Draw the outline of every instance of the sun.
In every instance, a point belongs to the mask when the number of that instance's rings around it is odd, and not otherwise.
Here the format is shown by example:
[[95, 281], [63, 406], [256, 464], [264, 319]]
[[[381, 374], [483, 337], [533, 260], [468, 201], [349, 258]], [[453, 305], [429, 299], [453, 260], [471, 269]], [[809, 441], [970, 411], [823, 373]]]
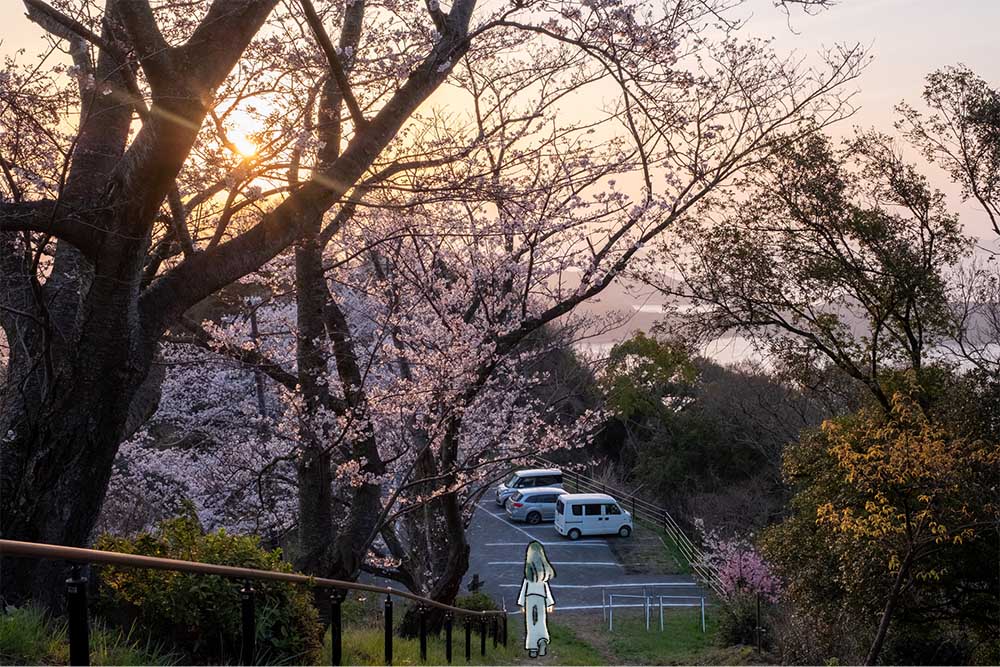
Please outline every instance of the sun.
[[256, 154], [260, 148], [257, 142], [261, 129], [259, 120], [243, 109], [237, 109], [228, 115], [225, 122], [227, 129], [227, 137], [230, 148], [243, 157], [250, 157]]
[[229, 138], [232, 145], [240, 156], [245, 157], [250, 157], [256, 154], [258, 150], [257, 144], [253, 141], [251, 133], [237, 130], [231, 133]]

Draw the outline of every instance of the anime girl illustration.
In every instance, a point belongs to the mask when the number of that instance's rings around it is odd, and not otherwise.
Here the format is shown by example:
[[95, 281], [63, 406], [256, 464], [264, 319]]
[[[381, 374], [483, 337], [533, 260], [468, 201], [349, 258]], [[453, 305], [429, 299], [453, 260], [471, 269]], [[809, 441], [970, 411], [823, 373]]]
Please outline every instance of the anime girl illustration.
[[557, 575], [546, 555], [542, 543], [533, 540], [527, 546], [525, 560], [524, 577], [517, 602], [525, 617], [525, 647], [532, 658], [546, 655], [550, 637], [546, 620], [547, 613], [554, 611], [554, 600], [548, 582]]

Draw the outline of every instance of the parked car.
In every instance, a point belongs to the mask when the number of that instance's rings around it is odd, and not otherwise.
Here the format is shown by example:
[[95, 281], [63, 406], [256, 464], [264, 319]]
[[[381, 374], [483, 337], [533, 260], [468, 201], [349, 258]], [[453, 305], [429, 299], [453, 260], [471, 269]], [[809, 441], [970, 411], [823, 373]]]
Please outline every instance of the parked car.
[[557, 487], [541, 487], [517, 492], [506, 500], [505, 506], [509, 519], [516, 521], [524, 521], [533, 525], [545, 521], [551, 521], [555, 519], [556, 503], [559, 497], [567, 493], [564, 489]]
[[496, 505], [503, 507], [507, 499], [519, 491], [531, 488], [546, 487], [562, 487], [563, 479], [561, 469], [527, 469], [514, 472], [511, 477], [497, 487], [496, 494]]
[[616, 534], [627, 538], [633, 531], [633, 520], [631, 514], [622, 508], [612, 496], [599, 493], [589, 493], [587, 494], [566, 494], [559, 497], [556, 503], [555, 528], [559, 534], [575, 540], [584, 535], [595, 535]]

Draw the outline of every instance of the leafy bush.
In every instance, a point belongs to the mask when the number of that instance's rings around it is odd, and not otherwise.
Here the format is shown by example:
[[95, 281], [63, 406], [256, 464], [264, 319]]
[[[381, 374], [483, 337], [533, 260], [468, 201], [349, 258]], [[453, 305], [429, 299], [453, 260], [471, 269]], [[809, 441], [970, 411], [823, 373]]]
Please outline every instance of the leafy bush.
[[480, 592], [475, 592], [469, 594], [456, 597], [455, 601], [453, 606], [474, 611], [492, 611], [500, 609], [493, 599], [487, 594]]
[[[7, 608], [0, 618], [0, 665], [43, 664], [49, 665], [68, 664], [69, 652], [66, 624], [62, 619], [51, 619], [40, 609], [35, 607]], [[91, 665], [170, 665], [176, 663], [176, 659], [150, 640], [143, 641], [136, 638], [133, 634], [107, 628], [101, 621], [91, 623], [90, 640]]]
[[[172, 641], [187, 659], [216, 662], [238, 657], [241, 637], [240, 612], [240, 582], [216, 576], [136, 568], [106, 567], [101, 568], [98, 608], [106, 610], [109, 615], [125, 613], [155, 635]], [[195, 516], [191, 514], [161, 522], [153, 534], [143, 533], [131, 539], [104, 535], [98, 541], [96, 548], [124, 553], [285, 572], [293, 570], [282, 558], [280, 550], [269, 551], [260, 547], [257, 537], [232, 535], [225, 532], [206, 533]], [[255, 581], [257, 661], [302, 663], [311, 660], [319, 647], [321, 632], [317, 613], [308, 590], [295, 584]]]
[[[756, 645], [757, 609], [757, 603], [756, 594], [742, 593], [729, 596], [722, 604], [719, 617], [717, 638], [720, 646]], [[767, 601], [761, 600], [761, 640], [765, 648], [769, 645], [767, 627]]]

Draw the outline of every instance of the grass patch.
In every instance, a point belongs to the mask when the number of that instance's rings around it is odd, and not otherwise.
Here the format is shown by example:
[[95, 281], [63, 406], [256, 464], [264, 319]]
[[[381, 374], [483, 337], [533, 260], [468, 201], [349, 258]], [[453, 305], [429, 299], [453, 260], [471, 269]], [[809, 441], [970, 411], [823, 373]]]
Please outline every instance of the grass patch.
[[643, 518], [643, 519], [633, 517], [634, 524], [640, 526], [649, 533], [658, 537], [667, 553], [668, 557], [676, 564], [676, 574], [694, 574], [689, 563], [677, 544], [668, 534], [662, 526]]
[[[11, 665], [66, 665], [69, 660], [69, 648], [66, 622], [62, 619], [52, 619], [43, 611], [35, 607], [11, 608], [0, 616], [0, 664]], [[148, 638], [142, 639], [133, 630], [127, 633], [108, 627], [100, 621], [91, 622], [90, 635], [91, 665], [176, 665], [179, 658]]]
[[700, 664], [714, 664], [737, 665], [752, 664], [759, 660], [748, 647], [720, 648], [717, 644], [717, 619], [707, 616], [707, 631], [702, 634], [699, 610], [664, 610], [664, 631], [660, 633], [658, 615], [651, 619], [650, 631], [646, 631], [642, 612], [638, 610], [623, 613], [616, 610], [614, 630], [609, 632], [605, 621], [591, 616], [574, 618], [576, 634], [588, 637], [591, 642], [601, 646], [605, 664], [663, 665]]
[[[550, 665], [588, 665], [603, 664], [606, 660], [593, 646], [581, 638], [573, 628], [559, 623], [550, 624], [551, 643], [547, 657], [530, 659], [523, 647], [523, 631], [517, 615], [509, 619], [509, 639], [507, 648], [500, 642], [494, 649], [491, 638], [487, 637], [486, 655], [482, 657], [479, 634], [473, 630], [471, 638], [471, 661], [467, 664], [465, 658], [464, 627], [456, 623], [453, 632], [452, 664], [495, 665], [545, 664]], [[366, 625], [345, 624], [342, 654], [344, 665], [384, 665], [384, 635], [382, 629]], [[444, 632], [437, 636], [428, 636], [428, 663], [420, 662], [419, 639], [408, 639], [395, 635], [393, 639], [393, 665], [447, 665]], [[319, 664], [330, 664], [331, 655], [330, 632], [325, 635]]]

